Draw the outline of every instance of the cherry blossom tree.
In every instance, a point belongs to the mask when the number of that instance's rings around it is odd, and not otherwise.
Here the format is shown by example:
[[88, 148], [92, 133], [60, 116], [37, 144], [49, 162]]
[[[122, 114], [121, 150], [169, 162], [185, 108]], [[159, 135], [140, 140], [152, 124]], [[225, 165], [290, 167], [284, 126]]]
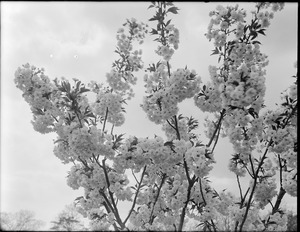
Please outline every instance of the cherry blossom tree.
[[35, 219], [35, 215], [34, 212], [27, 210], [21, 210], [15, 213], [1, 212], [0, 217], [0, 226], [1, 230], [20, 231], [25, 231], [23, 230], [32, 231], [40, 230], [45, 224], [45, 222], [41, 220]]
[[53, 226], [49, 229], [56, 231], [85, 231], [89, 230], [84, 226], [84, 224], [82, 220], [82, 215], [77, 212], [76, 207], [72, 204], [68, 205], [67, 205], [63, 211], [58, 214], [57, 218], [53, 221], [51, 221], [52, 225]]
[[[219, 66], [209, 66], [210, 81], [204, 83], [196, 72], [186, 66], [175, 68], [171, 65], [172, 55], [179, 49], [180, 33], [169, 17], [178, 14], [179, 10], [172, 2], [152, 2], [148, 9], [155, 11], [154, 16], [148, 20], [155, 25], [151, 27], [134, 19], [128, 19], [117, 32], [117, 45], [115, 53], [120, 57], [113, 62], [111, 70], [107, 74], [107, 84], [93, 82], [85, 84], [75, 78], [73, 83], [65, 79], [51, 81], [44, 70], [29, 64], [24, 65], [15, 72], [15, 82], [18, 88], [23, 91], [23, 97], [30, 106], [34, 117], [32, 123], [35, 130], [41, 133], [57, 132], [54, 153], [64, 164], [73, 163], [66, 182], [73, 189], [84, 188], [84, 194], [75, 200], [79, 212], [92, 221], [91, 230], [171, 230], [182, 231], [187, 220], [197, 221], [197, 228], [212, 231], [222, 230], [219, 220], [229, 218], [226, 222], [226, 229], [233, 231], [254, 231], [285, 230], [287, 226], [287, 217], [280, 205], [285, 194], [297, 197], [297, 74], [293, 84], [282, 96], [282, 100], [276, 110], [267, 110], [264, 105], [266, 67], [268, 63], [267, 56], [261, 52], [260, 38], [265, 35], [275, 13], [283, 9], [284, 3], [257, 3], [250, 14], [251, 18], [249, 22], [245, 19], [247, 12], [237, 6], [219, 6], [209, 13], [211, 19], [206, 36], [213, 44], [214, 49], [212, 55], [217, 57]], [[114, 128], [123, 125], [125, 118], [125, 105], [134, 95], [132, 86], [137, 82], [136, 71], [143, 71], [142, 50], [134, 48], [149, 34], [157, 44], [155, 52], [162, 58], [157, 63], [149, 64], [145, 71], [145, 94], [141, 106], [150, 121], [159, 125], [165, 133], [166, 139], [155, 135], [151, 138], [142, 138], [114, 133]], [[234, 151], [228, 165], [230, 171], [235, 174], [239, 191], [236, 195], [228, 191], [216, 192], [209, 177], [215, 161], [214, 152], [220, 137], [229, 137]], [[188, 99], [193, 100], [200, 112], [208, 112], [212, 116], [205, 121], [207, 141], [203, 143], [195, 131], [199, 124], [196, 118], [186, 115], [179, 114], [179, 103]], [[126, 201], [132, 203], [125, 218], [120, 217], [120, 201]], [[242, 189], [241, 182], [242, 178], [250, 179], [247, 189]], [[268, 206], [269, 212], [263, 216], [259, 213]], [[279, 177], [279, 186], [275, 179]]]

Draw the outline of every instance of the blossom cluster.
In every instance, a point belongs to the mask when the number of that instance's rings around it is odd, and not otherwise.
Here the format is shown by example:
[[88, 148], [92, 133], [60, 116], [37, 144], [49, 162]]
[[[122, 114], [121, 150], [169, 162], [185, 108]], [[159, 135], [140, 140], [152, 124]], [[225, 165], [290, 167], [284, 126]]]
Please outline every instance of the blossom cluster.
[[131, 84], [136, 84], [137, 78], [133, 76], [132, 72], [128, 71], [123, 73], [121, 73], [114, 69], [113, 69], [110, 71], [111, 72], [106, 74], [108, 84], [115, 92], [126, 95], [125, 94], [125, 93], [128, 95], [127, 98], [129, 100], [133, 97], [135, 96], [131, 87]]
[[143, 110], [147, 113], [149, 119], [154, 122], [158, 124], [168, 119], [177, 114], [178, 110], [178, 103], [183, 101], [185, 99], [193, 97], [195, 93], [199, 91], [199, 84], [201, 81], [200, 77], [196, 77], [194, 73], [188, 69], [178, 69], [171, 74], [170, 78], [166, 81], [165, 86], [162, 82], [159, 86], [161, 86], [160, 88], [152, 90], [153, 92], [151, 95], [144, 97], [142, 106]]
[[173, 24], [169, 24], [165, 29], [165, 33], [166, 41], [168, 42], [163, 42], [163, 44], [159, 46], [156, 52], [159, 56], [162, 56], [165, 61], [170, 61], [170, 60], [176, 49], [178, 49], [179, 39], [179, 31]]
[[[226, 7], [226, 8], [220, 5], [217, 6], [215, 11], [211, 11], [209, 14], [210, 17], [214, 16], [216, 17], [212, 18], [208, 26], [208, 33], [206, 33], [206, 37], [210, 40], [213, 39], [215, 47], [217, 47], [224, 46], [226, 42], [227, 37], [228, 37], [226, 29], [227, 31], [231, 25], [237, 24], [236, 31], [236, 37], [238, 38], [242, 36], [243, 32], [243, 27], [244, 19], [246, 16], [246, 12], [243, 10], [238, 8], [238, 4], [234, 7]], [[218, 25], [221, 29], [214, 30], [213, 27]]]
[[144, 39], [147, 32], [147, 28], [148, 26], [142, 22], [140, 23], [134, 18], [129, 19], [131, 20], [127, 19], [127, 22], [123, 24], [124, 27], [127, 26], [129, 27], [129, 34], [126, 33], [124, 28], [120, 28], [117, 32], [117, 36], [116, 37], [118, 41], [117, 46], [120, 50], [120, 52], [126, 54], [124, 55], [129, 55], [131, 52], [133, 48], [132, 41], [135, 40], [142, 44]]
[[[221, 92], [222, 106], [227, 106], [241, 108], [247, 107], [248, 109], [252, 108], [257, 114], [261, 110], [263, 103], [263, 98], [265, 94], [265, 78], [264, 76], [265, 72], [261, 70], [261, 68], [257, 69], [255, 65], [251, 65], [251, 70], [246, 66], [250, 63], [244, 63], [241, 67], [236, 70], [230, 70], [227, 82], [220, 87]], [[243, 60], [246, 62], [246, 56]]]
[[279, 213], [281, 212], [276, 212], [276, 213], [269, 215], [266, 216], [266, 219], [268, 216], [269, 220], [269, 223], [267, 225], [267, 231], [286, 231], [287, 229], [287, 215], [285, 214]]
[[15, 73], [15, 81], [17, 88], [23, 91], [23, 96], [26, 102], [30, 105], [34, 118], [32, 122], [35, 130], [41, 133], [48, 133], [54, 131], [54, 125], [56, 117], [62, 116], [62, 112], [60, 110], [57, 106], [56, 95], [60, 96], [60, 94], [55, 85], [51, 83], [49, 77], [44, 74], [44, 69], [38, 69], [34, 66], [28, 63], [22, 66], [24, 67], [19, 67]]
[[197, 177], [204, 178], [202, 177], [208, 176], [209, 172], [214, 168], [210, 165], [216, 161], [213, 158], [213, 154], [210, 153], [206, 148], [202, 146], [203, 147], [193, 147], [189, 149], [186, 153], [186, 160], [187, 164], [193, 171]]
[[[164, 143], [163, 139], [161, 137], [157, 137], [152, 139], [138, 138], [132, 137], [127, 139], [118, 149], [119, 154], [115, 158], [113, 167], [121, 173], [125, 171], [126, 167], [132, 168], [135, 172], [140, 172], [143, 167], [147, 164], [147, 172], [150, 178], [155, 178], [148, 181], [152, 182], [156, 180], [154, 179], [157, 178], [156, 172], [162, 171], [167, 174], [171, 176], [174, 171], [171, 167], [172, 163], [174, 165], [182, 162], [183, 156], [184, 154], [191, 145], [190, 141], [178, 140], [173, 140], [173, 142], [167, 143], [169, 142]], [[150, 173], [154, 172], [152, 176]]]
[[114, 152], [112, 148], [112, 145], [106, 142], [107, 140], [104, 136], [103, 132], [95, 126], [91, 126], [90, 128], [86, 126], [80, 127], [74, 123], [69, 126], [65, 126], [62, 130], [58, 131], [59, 135], [54, 148], [54, 154], [65, 163], [68, 163], [75, 160], [79, 161], [92, 158], [93, 156], [100, 155], [110, 158], [114, 157]]
[[264, 209], [264, 208], [272, 199], [277, 193], [276, 189], [277, 187], [275, 178], [266, 178], [257, 184], [254, 198], [258, 203], [260, 208]]
[[271, 12], [267, 11], [268, 10], [257, 12], [253, 12], [254, 15], [255, 13], [258, 20], [258, 21], [261, 25], [262, 28], [265, 28], [269, 26], [270, 24], [270, 20], [273, 19], [274, 15], [274, 11], [275, 12], [282, 10], [284, 7], [284, 3], [278, 3], [274, 2], [276, 3], [257, 3], [257, 7], [261, 9], [269, 9], [267, 8], [271, 7]]
[[207, 82], [207, 84], [203, 86], [201, 92], [194, 96], [194, 101], [196, 106], [200, 108], [203, 112], [218, 112], [221, 110], [222, 104], [222, 100], [220, 97], [220, 92], [219, 90], [222, 80], [218, 78], [217, 69], [215, 66], [209, 66], [209, 73], [212, 80], [212, 82]]
[[[195, 98], [195, 102], [198, 107], [204, 111], [215, 112], [227, 107], [242, 108], [246, 107], [253, 110], [257, 114], [263, 106], [263, 99], [265, 92], [265, 72], [263, 69], [268, 63], [267, 57], [260, 52], [260, 46], [258, 41], [252, 41], [259, 33], [264, 34], [264, 29], [258, 30], [260, 23], [255, 14], [255, 19], [250, 26], [246, 24], [244, 18], [246, 15], [244, 11], [239, 9], [238, 4], [234, 7], [228, 7], [218, 6], [216, 10], [211, 12], [209, 16], [215, 16], [211, 20], [206, 36], [209, 40], [214, 39], [216, 48], [213, 54], [219, 54], [219, 60], [224, 58], [224, 66], [218, 69], [215, 67], [210, 67], [210, 76], [213, 81], [205, 85], [203, 89]], [[230, 36], [233, 32], [236, 36], [231, 41]], [[248, 36], [247, 29], [251, 28]], [[236, 25], [235, 29], [230, 28]], [[259, 8], [264, 6], [259, 6]]]
[[145, 92], [148, 93], [152, 93], [153, 91], [158, 89], [162, 87], [160, 86], [165, 86], [167, 82], [169, 77], [168, 75], [168, 71], [166, 70], [167, 66], [167, 63], [165, 62], [158, 62], [155, 68], [154, 66], [154, 69], [156, 70], [152, 70], [152, 74], [151, 75], [145, 74], [144, 77], [144, 82], [147, 83], [143, 86], [146, 88]]
[[286, 191], [286, 192], [292, 196], [297, 197], [297, 169], [295, 169], [289, 172], [285, 172], [283, 173], [283, 177], [282, 181], [283, 187]]
[[[239, 176], [244, 176], [248, 172], [254, 179], [259, 177], [254, 173], [259, 173], [261, 179], [252, 191], [253, 191], [257, 209], [263, 209], [272, 199], [276, 194], [276, 184], [273, 177], [279, 169], [282, 175], [282, 185], [286, 192], [293, 196], [297, 196], [295, 185], [297, 180], [296, 155], [297, 150], [295, 129], [297, 124], [294, 113], [297, 103], [297, 83], [293, 84], [288, 93], [283, 99], [287, 100], [278, 111], [270, 111], [261, 115], [259, 113], [263, 107], [265, 91], [265, 68], [268, 64], [267, 56], [261, 53], [259, 40], [255, 40], [259, 34], [265, 35], [264, 31], [270, 25], [270, 21], [274, 16], [274, 12], [281, 10], [284, 5], [277, 3], [257, 3], [257, 12], [252, 12], [253, 18], [251, 24], [247, 25], [244, 20], [246, 15], [241, 9], [237, 15], [238, 8], [218, 6], [216, 11], [209, 13], [213, 17], [208, 28], [207, 38], [214, 41], [215, 49], [212, 53], [219, 56], [219, 61], [224, 60], [223, 65], [219, 68], [211, 66], [209, 69], [211, 81], [204, 85], [199, 93], [194, 97], [195, 103], [202, 111], [213, 112], [219, 112], [226, 108], [226, 113], [222, 120], [222, 127], [224, 135], [228, 137], [233, 146], [235, 154], [229, 163], [229, 169]], [[248, 218], [252, 218], [249, 214], [243, 228], [252, 230], [271, 229], [277, 230], [285, 227], [285, 221], [267, 224], [254, 220], [252, 226], [248, 222]], [[216, 129], [216, 124], [208, 119], [207, 124], [208, 129], [207, 135], [212, 136]], [[267, 147], [262, 158], [256, 159], [253, 153], [255, 149], [257, 153], [262, 153], [262, 149]], [[275, 153], [274, 164], [268, 156], [267, 151]], [[237, 215], [243, 216], [245, 208], [241, 208]], [[255, 209], [251, 208], [248, 213], [253, 213]], [[271, 6], [271, 12], [264, 10]]]
[[[115, 51], [120, 57], [120, 59], [114, 62], [112, 70], [106, 74], [108, 84], [114, 91], [123, 95], [128, 95], [128, 99], [132, 98], [134, 95], [131, 85], [136, 85], [137, 78], [133, 74], [133, 72], [136, 72], [143, 68], [143, 62], [141, 58], [142, 50], [133, 50], [133, 42], [136, 41], [142, 44], [146, 34], [148, 32], [146, 24], [137, 22], [137, 19], [132, 18], [122, 25], [124, 26], [118, 30], [117, 35], [117, 47]], [[128, 26], [128, 32], [123, 28]]]
[[125, 119], [123, 112], [122, 103], [124, 103], [124, 100], [123, 100], [121, 95], [117, 93], [100, 91], [97, 95], [96, 97], [96, 101], [91, 105], [92, 109], [95, 115], [99, 115], [102, 119], [107, 119], [107, 121], [115, 125], [116, 126], [120, 126], [124, 123]]
[[[175, 125], [169, 124], [172, 122], [167, 122], [167, 121], [163, 123], [162, 129], [165, 133], [168, 140], [170, 141], [177, 140], [179, 135], [181, 140], [183, 140], [187, 141], [190, 139], [190, 135], [188, 131], [187, 123], [187, 119], [186, 118], [182, 118], [178, 120], [177, 121], [177, 125]], [[174, 129], [175, 128], [177, 129]]]

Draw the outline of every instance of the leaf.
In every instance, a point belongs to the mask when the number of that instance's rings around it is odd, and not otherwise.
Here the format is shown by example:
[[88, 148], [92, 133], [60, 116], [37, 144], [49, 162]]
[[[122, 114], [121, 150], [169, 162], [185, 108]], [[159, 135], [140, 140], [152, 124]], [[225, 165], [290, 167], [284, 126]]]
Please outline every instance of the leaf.
[[152, 27], [152, 31], [149, 33], [153, 34], [151, 35], [158, 34], [158, 31], [153, 28]]
[[76, 85], [76, 87], [75, 91], [77, 92], [79, 89], [81, 82], [82, 81], [78, 81]]
[[259, 33], [263, 35], [265, 35], [264, 31], [266, 30], [264, 29], [262, 29], [256, 32]]
[[[62, 141], [66, 141], [63, 139], [59, 139], [55, 141], [54, 140], [54, 144]], [[76, 199], [75, 198], [75, 200], [76, 200]]]
[[251, 43], [253, 44], [262, 44], [258, 41], [256, 40]]
[[69, 82], [64, 82], [66, 91], [69, 93], [70, 93], [71, 87]]
[[[156, 65], [156, 68], [158, 68], [161, 63], [161, 61], [158, 61]], [[153, 65], [154, 67], [154, 64]]]
[[212, 50], [213, 52], [211, 55], [219, 54], [219, 51], [217, 47], [216, 46], [215, 50]]
[[153, 17], [148, 20], [151, 21], [159, 20], [159, 17], [157, 15]]
[[44, 115], [45, 113], [42, 109], [35, 107], [34, 110], [31, 111], [36, 115]]
[[234, 41], [230, 41], [227, 43], [229, 47], [230, 46], [231, 46], [235, 44], [237, 42], [233, 40]]
[[173, 146], [173, 142], [172, 141], [168, 141], [164, 143], [164, 146], [168, 146], [172, 148]]
[[252, 31], [250, 34], [251, 37], [252, 35], [252, 39], [251, 40], [255, 39], [257, 36], [258, 35], [256, 31]]
[[258, 24], [255, 28], [255, 29], [259, 29], [261, 26], [261, 24]]
[[176, 12], [180, 9], [178, 8], [174, 6], [174, 7], [169, 8], [167, 11], [168, 12], [170, 12], [174, 14], [178, 14], [178, 12]]
[[171, 2], [165, 2], [166, 5], [171, 5], [169, 6], [175, 5]]
[[116, 137], [115, 144], [121, 142], [123, 140], [123, 136], [126, 134], [120, 134], [120, 135]]
[[82, 196], [75, 198], [74, 202], [75, 201], [77, 201], [83, 198], [83, 196]]
[[65, 96], [61, 98], [65, 100], [65, 102], [70, 102], [70, 99], [66, 96]]
[[85, 116], [90, 117], [96, 118], [96, 116], [91, 112], [87, 114], [85, 114]]
[[258, 23], [256, 22], [252, 24], [252, 26], [255, 30]]
[[168, 26], [170, 24], [171, 20], [171, 19], [167, 21], [165, 25], [166, 26]]
[[154, 7], [155, 6], [151, 4], [147, 9], [149, 9]]
[[60, 90], [62, 92], [66, 92], [64, 87], [60, 86], [59, 88], [58, 86], [58, 90]]
[[138, 144], [138, 138], [134, 136], [134, 140], [131, 142], [131, 146], [134, 146]]
[[80, 89], [79, 93], [89, 92], [91, 90], [84, 87], [83, 87], [81, 88]]

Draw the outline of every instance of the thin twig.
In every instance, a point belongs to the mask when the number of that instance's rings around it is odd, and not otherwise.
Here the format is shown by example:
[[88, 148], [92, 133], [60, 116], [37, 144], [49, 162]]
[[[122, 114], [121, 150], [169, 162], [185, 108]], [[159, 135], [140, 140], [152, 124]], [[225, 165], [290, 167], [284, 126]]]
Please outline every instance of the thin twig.
[[221, 129], [221, 126], [219, 126], [218, 129], [216, 140], [215, 139], [214, 145], [211, 151], [212, 154], [217, 144], [219, 137]]
[[139, 183], [139, 182], [136, 177], [134, 173], [133, 169], [131, 169], [132, 174], [134, 177], [137, 183]]
[[[111, 211], [112, 210], [108, 207], [106, 202], [103, 203], [103, 204], [107, 212], [110, 213]], [[115, 231], [118, 231], [118, 228], [115, 222], [113, 224]]]
[[105, 161], [105, 159], [103, 159], [102, 162], [102, 164], [107, 184], [108, 193], [109, 193], [112, 203], [112, 205], [115, 211], [114, 213], [116, 217], [116, 219], [118, 223], [121, 227], [122, 229], [124, 226], [124, 224], [123, 224], [119, 214], [118, 209], [115, 203], [114, 199], [113, 194], [110, 189], [109, 186], [110, 188], [110, 183], [108, 175], [106, 168]]
[[236, 175], [238, 185], [239, 189], [239, 190], [241, 201], [243, 200], [243, 196], [241, 187], [239, 177], [240, 176]]
[[169, 79], [171, 77], [170, 68], [169, 62], [167, 60], [167, 64]]
[[[142, 173], [141, 177], [140, 182], [136, 181], [139, 183], [138, 187], [136, 191], [135, 198], [134, 198], [132, 206], [129, 212], [127, 217], [126, 218], [123, 223], [125, 225], [130, 216], [134, 209], [136, 202], [139, 191], [141, 187], [142, 183], [146, 170], [147, 166], [145, 166]], [[136, 178], [135, 175], [134, 177]]]
[[167, 176], [165, 173], [164, 173], [162, 177], [162, 180], [160, 186], [158, 187], [158, 191], [154, 202], [153, 205], [150, 215], [150, 219], [149, 223], [151, 226], [154, 220], [153, 214], [155, 206], [158, 200], [159, 195], [162, 187]]
[[206, 200], [205, 200], [202, 188], [201, 178], [199, 178], [199, 183], [200, 191], [204, 204], [205, 207], [206, 205]]
[[195, 182], [195, 179], [197, 178], [193, 178], [191, 182], [189, 184], [187, 191], [187, 199], [183, 208], [182, 209], [180, 217], [180, 223], [179, 221], [178, 231], [182, 231], [183, 226], [184, 222], [185, 215], [186, 213], [186, 209], [190, 200], [191, 190]]
[[220, 114], [220, 117], [216, 127], [210, 140], [208, 144], [207, 143], [207, 147], [211, 147], [210, 146], [216, 134], [219, 129], [219, 128], [221, 125], [222, 120], [224, 117], [226, 111], [224, 108]]
[[104, 132], [107, 119], [108, 115], [108, 107], [106, 107], [105, 119], [104, 119], [102, 131]]
[[[255, 173], [253, 162], [251, 156], [251, 154], [249, 154], [249, 160], [251, 165], [252, 173], [252, 178], [256, 178]], [[249, 172], [249, 174], [250, 174], [250, 173]]]
[[240, 227], [239, 231], [241, 232], [243, 228], [245, 222], [248, 215], [248, 214], [250, 207], [251, 203], [255, 190], [257, 182], [258, 174], [264, 162], [264, 160], [268, 152], [269, 147], [273, 141], [271, 139], [267, 146], [265, 151], [258, 166], [255, 174], [254, 175], [254, 181], [252, 189], [248, 200], [248, 204], [246, 206], [246, 210], [242, 221]]

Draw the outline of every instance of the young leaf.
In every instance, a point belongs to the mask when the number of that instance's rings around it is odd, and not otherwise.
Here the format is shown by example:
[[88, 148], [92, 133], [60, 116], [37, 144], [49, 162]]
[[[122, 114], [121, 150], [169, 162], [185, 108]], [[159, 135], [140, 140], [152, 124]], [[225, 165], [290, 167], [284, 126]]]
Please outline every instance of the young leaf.
[[149, 9], [154, 7], [155, 6], [151, 4], [147, 9]]
[[174, 6], [174, 7], [169, 8], [167, 11], [168, 12], [170, 12], [174, 14], [178, 14], [178, 12], [176, 12], [180, 9], [178, 8]]
[[259, 41], [255, 40], [256, 41], [252, 41], [252, 44], [261, 44]]
[[81, 88], [80, 89], [79, 93], [82, 93], [90, 91], [91, 90], [84, 87], [83, 87]]
[[166, 26], [168, 26], [170, 24], [171, 20], [171, 19], [167, 21], [165, 25]]
[[263, 35], [265, 35], [264, 31], [266, 30], [264, 29], [262, 29], [258, 31], [257, 32]]
[[217, 47], [216, 46], [215, 50], [212, 50], [213, 52], [211, 55], [219, 54], [219, 51]]
[[153, 17], [148, 20], [151, 21], [159, 20], [159, 16], [157, 15]]
[[256, 31], [252, 31], [250, 34], [251, 37], [252, 35], [252, 39], [250, 40], [254, 40], [257, 36], [258, 35]]
[[152, 28], [152, 31], [149, 33], [153, 34], [151, 35], [158, 34], [158, 31]]

